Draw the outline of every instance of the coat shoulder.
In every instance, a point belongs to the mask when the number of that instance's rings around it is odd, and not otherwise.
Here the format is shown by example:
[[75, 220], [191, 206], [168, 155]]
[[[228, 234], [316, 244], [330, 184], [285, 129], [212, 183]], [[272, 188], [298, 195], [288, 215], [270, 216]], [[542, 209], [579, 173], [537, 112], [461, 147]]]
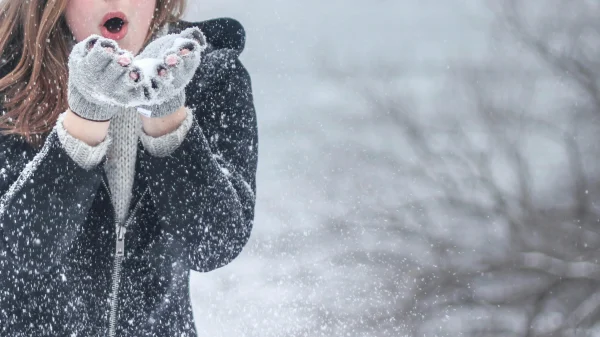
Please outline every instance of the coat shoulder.
[[176, 33], [191, 27], [198, 27], [204, 34], [211, 47], [215, 49], [228, 49], [236, 51], [239, 55], [245, 48], [246, 36], [245, 29], [241, 23], [235, 19], [231, 18], [218, 18], [204, 21], [196, 22], [181, 20], [170, 24], [168, 33]]

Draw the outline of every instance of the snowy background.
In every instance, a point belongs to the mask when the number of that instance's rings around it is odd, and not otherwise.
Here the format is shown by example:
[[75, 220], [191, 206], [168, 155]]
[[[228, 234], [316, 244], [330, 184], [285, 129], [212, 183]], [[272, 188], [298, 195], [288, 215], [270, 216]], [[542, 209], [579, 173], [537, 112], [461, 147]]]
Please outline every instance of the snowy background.
[[[527, 335], [592, 335], [599, 310], [597, 254], [600, 238], [596, 230], [597, 164], [598, 104], [594, 73], [586, 77], [581, 66], [531, 53], [531, 39], [547, 31], [559, 53], [568, 47], [561, 38], [573, 22], [599, 22], [599, 10], [592, 0], [575, 10], [561, 11], [557, 0], [551, 5], [525, 8], [532, 34], [516, 42], [498, 33], [508, 31], [495, 21], [498, 9], [476, 0], [328, 0], [205, 0], [190, 1], [186, 19], [196, 21], [223, 16], [238, 19], [247, 30], [247, 47], [241, 59], [252, 74], [260, 137], [257, 213], [252, 239], [240, 257], [228, 266], [207, 274], [193, 273], [191, 280], [195, 316], [199, 336], [388, 336]], [[598, 32], [595, 23], [576, 31], [578, 45]], [[597, 50], [589, 49], [573, 54], [588, 62]], [[599, 69], [595, 62], [588, 69]]]

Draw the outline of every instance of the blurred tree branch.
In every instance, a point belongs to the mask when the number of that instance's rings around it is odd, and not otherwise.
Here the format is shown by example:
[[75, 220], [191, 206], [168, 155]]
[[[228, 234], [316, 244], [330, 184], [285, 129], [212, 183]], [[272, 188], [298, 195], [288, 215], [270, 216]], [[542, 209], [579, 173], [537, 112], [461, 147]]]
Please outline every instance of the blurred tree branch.
[[[600, 245], [599, 209], [600, 171], [597, 162], [600, 138], [600, 58], [600, 8], [597, 2], [558, 0], [535, 2], [520, 0], [501, 0], [492, 3], [498, 18], [499, 30], [511, 50], [512, 55], [496, 54], [501, 63], [456, 66], [449, 99], [465, 98], [459, 112], [441, 102], [438, 113], [422, 112], [409, 103], [410, 92], [401, 91], [393, 82], [407, 72], [399, 66], [386, 65], [376, 69], [338, 70], [335, 65], [324, 63], [321, 70], [330, 81], [360, 95], [365, 105], [364, 113], [335, 115], [341, 130], [353, 130], [344, 143], [335, 145], [338, 151], [322, 150], [331, 155], [327, 172], [336, 172], [326, 189], [332, 198], [344, 199], [340, 187], [360, 195], [346, 204], [353, 211], [330, 221], [350, 234], [357, 227], [373, 235], [378, 244], [360, 243], [361, 233], [355, 232], [353, 250], [340, 250], [338, 261], [352, 264], [359, 251], [374, 251], [397, 259], [363, 260], [373, 270], [382, 270], [385, 278], [369, 284], [372, 296], [386, 289], [393, 297], [388, 310], [358, 316], [373, 327], [392, 321], [410, 335], [517, 336], [587, 336], [590, 331], [600, 330], [600, 264], [598, 260]], [[562, 159], [556, 172], [547, 172], [541, 151], [551, 146]], [[365, 142], [374, 131], [384, 142]], [[349, 172], [345, 168], [349, 162], [362, 170]], [[408, 286], [398, 287], [398, 277]], [[529, 144], [539, 142], [533, 152]], [[378, 184], [370, 189], [363, 187]]]

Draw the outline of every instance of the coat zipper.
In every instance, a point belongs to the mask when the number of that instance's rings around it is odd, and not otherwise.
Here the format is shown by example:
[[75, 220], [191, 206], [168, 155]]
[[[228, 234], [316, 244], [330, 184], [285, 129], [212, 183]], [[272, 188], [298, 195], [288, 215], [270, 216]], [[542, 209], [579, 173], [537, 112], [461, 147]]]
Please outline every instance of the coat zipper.
[[[149, 188], [146, 188], [140, 197], [132, 212], [123, 225], [120, 225], [117, 219], [116, 212], [113, 206], [113, 214], [115, 219], [116, 233], [116, 244], [115, 257], [113, 267], [111, 302], [110, 316], [109, 321], [109, 337], [115, 337], [116, 331], [116, 325], [118, 309], [118, 295], [122, 268], [122, 264], [125, 254], [125, 235], [127, 226], [141, 205], [141, 201]], [[114, 205], [111, 192], [108, 185], [103, 177], [102, 181], [108, 193], [111, 205]]]

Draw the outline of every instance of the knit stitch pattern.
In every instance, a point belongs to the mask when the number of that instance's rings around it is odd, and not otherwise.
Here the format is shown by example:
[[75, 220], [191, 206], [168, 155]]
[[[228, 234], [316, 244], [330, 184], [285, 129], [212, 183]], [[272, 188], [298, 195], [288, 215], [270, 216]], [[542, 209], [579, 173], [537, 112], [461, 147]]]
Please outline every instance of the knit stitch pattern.
[[87, 170], [89, 170], [96, 166], [104, 157], [111, 142], [111, 137], [107, 136], [103, 141], [95, 146], [91, 146], [84, 142], [74, 137], [66, 131], [63, 125], [63, 121], [66, 113], [61, 113], [58, 118], [56, 126], [58, 138], [68, 154], [78, 165]]
[[111, 121], [108, 132], [109, 135], [112, 139], [112, 143], [107, 152], [107, 160], [104, 168], [108, 179], [108, 183], [112, 194], [112, 199], [118, 222], [122, 223], [126, 218], [131, 200], [134, 179], [138, 137], [141, 127], [141, 121], [139, 116], [133, 108], [124, 113], [115, 115]]
[[186, 118], [178, 128], [172, 132], [159, 137], [153, 137], [148, 135], [143, 132], [140, 135], [140, 139], [145, 149], [152, 155], [156, 157], [166, 157], [175, 151], [183, 141], [194, 121], [193, 112], [188, 108], [186, 108]]
[[63, 126], [64, 113], [60, 114], [57, 124], [57, 131], [61, 144], [71, 158], [79, 165], [88, 170], [99, 164], [106, 154], [107, 159], [104, 167], [107, 177], [117, 218], [120, 224], [126, 218], [131, 200], [137, 154], [137, 144], [139, 138], [146, 149], [152, 156], [164, 157], [169, 155], [178, 148], [185, 138], [193, 123], [193, 113], [188, 108], [186, 118], [178, 128], [172, 132], [159, 137], [153, 137], [143, 132], [140, 118], [133, 108], [126, 113], [115, 115], [111, 121], [107, 136], [104, 141], [95, 146], [91, 146], [69, 134]]

